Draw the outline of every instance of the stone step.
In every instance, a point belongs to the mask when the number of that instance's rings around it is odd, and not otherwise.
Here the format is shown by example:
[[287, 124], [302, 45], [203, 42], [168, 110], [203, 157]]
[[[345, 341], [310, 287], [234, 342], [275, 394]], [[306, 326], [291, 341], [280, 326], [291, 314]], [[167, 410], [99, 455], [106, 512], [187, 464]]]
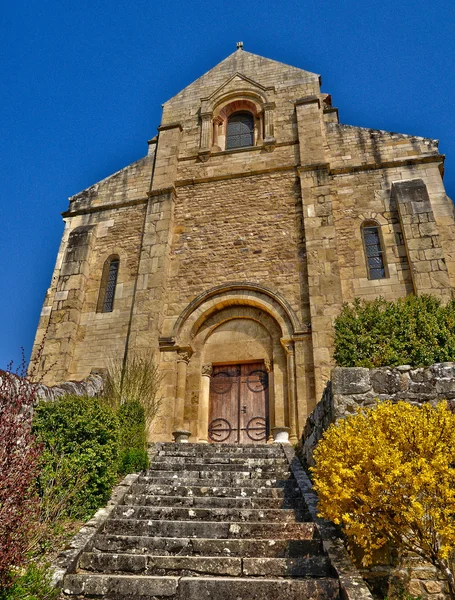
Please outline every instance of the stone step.
[[332, 574], [330, 562], [326, 556], [309, 557], [281, 558], [248, 558], [219, 556], [215, 557], [195, 556], [160, 556], [144, 554], [83, 553], [80, 559], [79, 568], [86, 571], [123, 574], [130, 573], [146, 575], [175, 576], [223, 575], [234, 577], [248, 576], [255, 577], [259, 576], [286, 577], [326, 577]]
[[185, 600], [196, 600], [218, 598], [225, 600], [269, 600], [273, 598], [291, 600], [340, 600], [338, 580], [330, 578], [302, 579], [207, 577], [168, 577], [89, 574], [66, 575], [64, 583], [64, 593], [84, 597], [123, 600], [139, 599], [144, 600], [162, 600], [166, 599]]
[[244, 456], [253, 454], [262, 455], [266, 455], [270, 457], [283, 457], [284, 453], [282, 447], [277, 444], [221, 444], [212, 443], [208, 444], [194, 443], [183, 444], [167, 443], [162, 443], [157, 449], [157, 454], [167, 454], [176, 453], [177, 455], [190, 454], [201, 454], [205, 456], [215, 454], [226, 454]]
[[222, 487], [254, 487], [263, 485], [270, 486], [282, 487], [286, 481], [290, 481], [287, 473], [284, 477], [267, 475], [260, 477], [248, 472], [244, 473], [214, 472], [199, 472], [195, 471], [190, 474], [184, 473], [177, 474], [173, 472], [157, 471], [152, 474], [148, 473], [139, 477], [137, 483], [171, 484], [177, 481], [182, 485], [193, 486], [197, 486], [205, 483], [212, 486], [216, 485]]
[[262, 509], [299, 509], [303, 511], [305, 507], [302, 499], [298, 497], [288, 498], [271, 498], [241, 497], [237, 498], [227, 497], [200, 496], [188, 495], [184, 496], [178, 495], [164, 495], [164, 496], [145, 494], [129, 494], [124, 497], [123, 501], [123, 505], [160, 506], [164, 507], [171, 506], [209, 508], [239, 508]]
[[172, 480], [172, 484], [136, 483], [131, 486], [131, 492], [134, 494], [145, 494], [165, 496], [169, 495], [190, 496], [222, 497], [227, 498], [244, 498], [249, 497], [272, 498], [301, 498], [300, 490], [296, 486], [296, 481], [291, 479], [284, 482], [284, 484], [280, 487], [263, 486], [257, 487], [221, 487], [210, 485], [209, 486], [201, 485], [201, 481], [198, 479], [198, 485], [189, 486], [180, 484], [177, 480]]
[[204, 522], [179, 520], [163, 520], [117, 519], [111, 518], [106, 521], [101, 533], [131, 536], [143, 536], [172, 537], [176, 538], [191, 537], [226, 539], [240, 538], [281, 539], [313, 539], [315, 535], [315, 523], [303, 522], [296, 523], [292, 522], [267, 523], [257, 522], [226, 522], [208, 521]]
[[308, 520], [308, 511], [287, 509], [253, 509], [231, 508], [191, 508], [173, 507], [120, 505], [115, 507], [112, 513], [112, 518], [125, 519], [186, 521], [239, 522], [277, 522], [281, 523], [288, 522], [300, 522]]
[[161, 463], [153, 461], [151, 466], [147, 473], [159, 471], [182, 473], [190, 473], [194, 471], [205, 472], [226, 472], [253, 473], [260, 475], [263, 474], [285, 474], [289, 475], [290, 471], [288, 466], [280, 465], [276, 465], [252, 466], [244, 463], [238, 464], [223, 463], [211, 464], [204, 461], [194, 461], [194, 463], [189, 462], [184, 464], [165, 461]]
[[171, 456], [163, 455], [161, 456], [155, 456], [153, 460], [153, 464], [170, 464], [168, 463], [183, 465], [188, 469], [188, 465], [217, 465], [228, 464], [253, 468], [271, 466], [279, 466], [283, 468], [288, 468], [288, 461], [284, 458], [272, 458], [258, 457], [254, 458], [246, 457], [235, 457], [218, 455], [213, 457], [202, 456]]
[[181, 538], [151, 537], [106, 535], [99, 534], [94, 538], [93, 549], [100, 552], [160, 555], [168, 555], [177, 554], [181, 556], [193, 556], [197, 555], [210, 556], [269, 557], [295, 557], [313, 555], [319, 555], [323, 552], [321, 539], [282, 540], [262, 539], [237, 539]]

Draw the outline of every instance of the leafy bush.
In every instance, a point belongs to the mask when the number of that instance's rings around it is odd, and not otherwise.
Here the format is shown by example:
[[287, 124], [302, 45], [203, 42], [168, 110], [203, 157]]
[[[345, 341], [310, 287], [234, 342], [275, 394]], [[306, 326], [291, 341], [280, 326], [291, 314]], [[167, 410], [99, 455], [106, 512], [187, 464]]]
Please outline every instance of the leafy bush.
[[35, 388], [27, 378], [18, 376], [10, 372], [0, 371], [0, 588], [7, 588], [11, 581], [10, 574], [10, 567], [17, 567], [24, 562], [29, 541], [30, 528], [29, 524], [34, 518], [37, 512], [37, 499], [32, 486], [38, 471], [39, 449], [31, 430], [32, 408], [36, 393]]
[[31, 538], [28, 549], [30, 558], [39, 557], [61, 545], [79, 529], [81, 524], [75, 515], [80, 515], [80, 509], [78, 496], [82, 493], [89, 479], [88, 471], [82, 469], [77, 473], [71, 461], [67, 456], [52, 455], [52, 468], [43, 468], [37, 481], [39, 492], [38, 514], [31, 528]]
[[452, 569], [455, 545], [455, 415], [448, 410], [445, 401], [433, 408], [429, 403], [420, 408], [404, 402], [392, 403], [387, 401], [374, 408], [339, 421], [329, 427], [314, 454], [316, 465], [312, 470], [314, 477], [314, 486], [319, 496], [320, 515], [342, 525], [344, 531], [364, 552], [364, 563], [369, 564], [373, 551], [389, 543], [406, 551], [414, 552], [437, 567], [450, 586], [451, 598], [455, 598], [455, 581]]
[[393, 366], [407, 364], [414, 366], [427, 366], [438, 362], [455, 361], [455, 301], [453, 300], [443, 307], [439, 299], [429, 295], [410, 296], [392, 303], [380, 298], [370, 302], [356, 299], [352, 306], [344, 305], [342, 311], [335, 321], [335, 352], [334, 357], [338, 365], [348, 367], [358, 366], [370, 368], [384, 366]]
[[25, 572], [15, 578], [12, 586], [7, 590], [0, 590], [0, 600], [56, 600], [61, 592], [51, 584], [51, 574], [48, 568], [38, 566], [32, 563], [30, 563]]
[[148, 467], [148, 458], [146, 448], [145, 412], [143, 407], [138, 401], [129, 401], [122, 404], [118, 410], [117, 414], [119, 423], [119, 442], [120, 446], [119, 461], [119, 474], [125, 474], [143, 470]]
[[58, 498], [66, 494], [69, 488], [75, 488], [76, 492], [71, 500], [71, 517], [83, 519], [89, 517], [96, 509], [107, 501], [117, 477], [118, 439], [118, 421], [114, 412], [97, 398], [70, 396], [65, 396], [52, 403], [48, 402], [40, 402], [36, 408], [33, 423], [33, 428], [38, 439], [43, 443], [42, 472], [38, 480], [40, 495], [43, 496], [50, 480], [54, 482], [54, 495]]
[[149, 465], [149, 460], [148, 455], [145, 449], [129, 448], [120, 452], [119, 461], [119, 474], [124, 475], [131, 473], [137, 473], [135, 472], [146, 470]]

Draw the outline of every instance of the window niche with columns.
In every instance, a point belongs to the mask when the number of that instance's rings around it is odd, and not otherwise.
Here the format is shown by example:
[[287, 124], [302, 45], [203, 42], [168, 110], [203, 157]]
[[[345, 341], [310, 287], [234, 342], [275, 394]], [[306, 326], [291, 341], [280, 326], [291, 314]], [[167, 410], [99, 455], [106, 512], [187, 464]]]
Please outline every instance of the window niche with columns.
[[205, 161], [214, 153], [229, 151], [230, 152], [252, 148], [262, 148], [270, 151], [274, 149], [276, 143], [274, 135], [273, 116], [275, 104], [255, 98], [246, 97], [232, 99], [218, 104], [213, 110], [206, 110], [207, 106], [201, 106], [201, 133], [199, 155], [200, 160]]

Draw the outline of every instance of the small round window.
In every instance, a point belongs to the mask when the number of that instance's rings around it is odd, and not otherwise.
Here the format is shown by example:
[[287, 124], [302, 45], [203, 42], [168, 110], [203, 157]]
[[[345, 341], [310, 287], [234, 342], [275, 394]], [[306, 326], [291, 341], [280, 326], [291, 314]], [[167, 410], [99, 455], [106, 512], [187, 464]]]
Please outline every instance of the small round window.
[[254, 118], [252, 114], [248, 112], [235, 112], [228, 119], [227, 128], [226, 149], [230, 149], [246, 147], [254, 145]]

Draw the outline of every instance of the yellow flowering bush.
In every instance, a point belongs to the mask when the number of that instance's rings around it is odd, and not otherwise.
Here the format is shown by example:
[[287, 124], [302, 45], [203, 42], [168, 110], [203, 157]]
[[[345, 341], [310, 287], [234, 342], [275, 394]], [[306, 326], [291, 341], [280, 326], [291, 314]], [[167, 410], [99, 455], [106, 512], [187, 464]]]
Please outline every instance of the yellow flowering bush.
[[370, 564], [373, 551], [390, 542], [397, 547], [417, 553], [441, 570], [449, 585], [451, 597], [455, 599], [455, 582], [451, 566], [455, 545], [455, 415], [448, 410], [446, 403], [442, 402], [435, 408], [428, 404], [420, 408], [404, 402], [393, 403], [386, 401], [373, 408], [348, 417], [329, 427], [315, 452], [314, 485], [319, 497], [319, 511], [321, 516], [341, 525], [343, 530], [364, 552], [364, 564]]

